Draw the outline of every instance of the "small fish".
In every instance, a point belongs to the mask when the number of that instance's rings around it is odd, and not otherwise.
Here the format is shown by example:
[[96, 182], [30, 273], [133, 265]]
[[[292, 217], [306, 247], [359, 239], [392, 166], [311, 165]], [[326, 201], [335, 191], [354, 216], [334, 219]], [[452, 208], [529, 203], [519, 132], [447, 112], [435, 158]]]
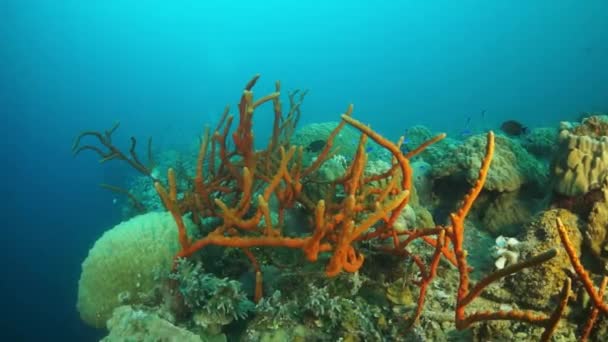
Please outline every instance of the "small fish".
[[430, 165], [425, 163], [421, 163], [420, 165], [417, 165], [417, 169], [424, 171], [425, 170], [430, 169]]
[[466, 120], [465, 123], [463, 130], [459, 134], [461, 138], [465, 138], [473, 134], [473, 132], [471, 128], [469, 126], [471, 122], [472, 118], [470, 115]]
[[510, 136], [520, 136], [525, 134], [528, 133], [528, 128], [519, 122], [515, 120], [510, 120], [503, 122], [500, 127], [501, 130], [506, 134]]
[[409, 136], [407, 134], [407, 130], [406, 132], [402, 138], [403, 138], [402, 142], [400, 146], [400, 149], [403, 154], [406, 154], [410, 152], [411, 150], [408, 146], [408, 145], [410, 142]]
[[326, 143], [326, 141], [324, 140], [315, 140], [308, 144], [308, 145], [304, 150], [308, 152], [313, 152], [313, 153], [321, 151], [325, 147]]
[[373, 151], [374, 149], [374, 147], [372, 146], [368, 146], [370, 147], [367, 147], [365, 151], [367, 152], [365, 153], [369, 153]]
[[465, 129], [460, 132], [460, 136], [464, 138], [472, 135], [473, 133], [471, 129]]

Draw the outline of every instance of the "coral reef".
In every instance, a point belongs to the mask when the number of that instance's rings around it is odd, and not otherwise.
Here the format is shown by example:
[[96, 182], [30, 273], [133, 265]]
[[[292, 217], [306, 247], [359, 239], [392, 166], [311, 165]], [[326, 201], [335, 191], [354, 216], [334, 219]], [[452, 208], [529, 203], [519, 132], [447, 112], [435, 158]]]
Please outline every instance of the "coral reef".
[[[504, 262], [493, 268], [492, 239], [482, 226], [487, 222], [495, 231], [527, 221], [534, 209], [518, 197], [530, 188], [542, 192], [549, 184], [546, 161], [536, 160], [518, 140], [490, 133], [470, 137], [463, 142], [446, 142], [444, 134], [433, 136], [420, 130], [416, 143], [404, 136], [394, 143], [352, 117], [353, 106], [349, 106], [338, 123], [310, 129], [308, 138], [294, 138], [304, 93], [291, 92], [285, 113], [281, 99], [281, 84], [277, 81], [274, 92], [254, 99], [253, 89], [260, 76], [256, 76], [244, 86], [235, 117], [227, 107], [215, 129], [205, 129], [196, 158], [185, 170], [170, 168], [165, 179], [151, 172], [149, 176], [168, 214], [155, 214], [164, 222], [171, 216], [172, 243], [137, 259], [160, 257], [156, 266], [161, 268], [157, 282], [165, 285], [164, 296], [132, 303], [132, 308], [121, 307], [122, 301], [114, 301], [86, 318], [98, 326], [117, 307], [112, 327], [125, 326], [121, 330], [143, 339], [155, 336], [151, 329], [144, 329], [144, 338], [137, 329], [141, 316], [171, 331], [186, 329], [203, 340], [233, 338], [247, 341], [296, 340], [472, 340], [522, 339], [541, 340], [594, 337], [603, 331], [597, 319], [608, 314], [603, 295], [608, 281], [605, 276], [596, 289], [597, 277], [581, 264], [582, 225], [577, 216], [565, 210], [548, 210], [534, 219], [518, 237], [521, 243], [499, 245]], [[253, 119], [257, 108], [271, 103], [274, 114], [271, 136], [265, 148], [254, 147]], [[444, 191], [451, 193], [449, 210], [428, 212], [427, 201], [437, 201], [436, 186], [448, 185]], [[596, 231], [588, 229], [586, 235], [601, 238], [602, 211], [589, 206], [590, 222], [597, 223]], [[93, 134], [114, 155], [128, 156], [112, 144], [108, 134]], [[128, 251], [140, 249], [138, 239], [126, 239], [121, 249]], [[574, 316], [588, 311], [589, 316], [579, 333]], [[587, 293], [588, 303], [572, 295], [573, 287]], [[143, 263], [126, 269], [131, 276], [138, 274]], [[113, 288], [103, 295], [111, 299], [119, 289]], [[86, 148], [104, 156], [105, 152], [93, 146]], [[138, 169], [131, 158], [118, 158]], [[515, 211], [509, 218], [500, 217], [503, 211]], [[146, 276], [156, 267], [146, 264]], [[446, 222], [435, 226], [435, 218]], [[104, 268], [111, 273], [116, 264]], [[241, 289], [251, 287], [250, 295]], [[563, 272], [572, 267], [574, 274]], [[479, 209], [473, 208], [479, 197]]]
[[[292, 130], [289, 124], [280, 124], [284, 121], [289, 123], [297, 120], [282, 117], [279, 95], [280, 83], [276, 84], [276, 92], [254, 101], [251, 89], [258, 80], [255, 76], [246, 86], [239, 105], [239, 123], [233, 134], [234, 149], [230, 150], [225, 144], [233, 116], [227, 116], [218, 127], [212, 137], [207, 131], [201, 144], [193, 190], [184, 197], [193, 201], [178, 200], [174, 171], [169, 170], [169, 188], [165, 189], [159, 182], [154, 183], [161, 198], [177, 222], [179, 240], [182, 247], [176, 257], [188, 257], [209, 245], [241, 248], [250, 258], [258, 273], [256, 298], [261, 296], [261, 275], [256, 259], [248, 248], [255, 247], [284, 247], [302, 250], [309, 261], [317, 261], [320, 252], [331, 251], [332, 255], [326, 267], [326, 274], [333, 277], [343, 271], [354, 272], [362, 266], [365, 257], [352, 246], [357, 240], [373, 238], [365, 233], [386, 218], [385, 228], [375, 227], [378, 232], [387, 231], [406, 204], [411, 186], [411, 170], [408, 160], [400, 152], [397, 146], [372, 132], [360, 123], [350, 118], [352, 105], [343, 116], [343, 120], [331, 133], [326, 143], [313, 163], [305, 168], [302, 163], [302, 148], [288, 147]], [[310, 199], [303, 190], [307, 177], [315, 171], [328, 159], [333, 140], [347, 122], [366, 133], [360, 137], [356, 154], [353, 158], [344, 177], [338, 182], [333, 182], [326, 198]], [[253, 143], [252, 120], [255, 108], [268, 101], [274, 102], [275, 118], [273, 135], [267, 149], [255, 151]], [[305, 237], [284, 236], [281, 231], [286, 209], [301, 206], [314, 213], [314, 233]], [[383, 174], [365, 177], [364, 171], [367, 161], [365, 146], [368, 137], [389, 150], [397, 161]], [[201, 239], [191, 240], [181, 222], [184, 209], [195, 217], [219, 217], [223, 223]], [[276, 226], [272, 224], [269, 205], [272, 197], [276, 199], [279, 220]], [[212, 201], [209, 194], [216, 192], [223, 193], [222, 197]], [[221, 156], [219, 165], [213, 165], [217, 154]], [[372, 185], [382, 183], [385, 188], [379, 189]], [[258, 194], [254, 194], [255, 187], [261, 190]], [[393, 177], [398, 171], [401, 177]], [[225, 187], [232, 183], [236, 187]]]

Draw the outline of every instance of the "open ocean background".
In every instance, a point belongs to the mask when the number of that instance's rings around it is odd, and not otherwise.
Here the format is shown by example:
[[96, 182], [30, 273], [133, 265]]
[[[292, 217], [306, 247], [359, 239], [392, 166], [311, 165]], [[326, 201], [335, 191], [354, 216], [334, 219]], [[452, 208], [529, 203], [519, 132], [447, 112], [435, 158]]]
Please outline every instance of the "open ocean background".
[[[114, 139], [126, 147], [130, 135], [140, 138], [141, 146], [147, 137], [153, 135], [156, 149], [182, 148], [195, 142], [205, 123], [214, 123], [227, 103], [235, 107], [245, 83], [257, 72], [263, 75], [254, 91], [259, 97], [273, 90], [274, 80], [281, 79], [285, 91], [299, 87], [311, 90], [303, 105], [302, 124], [337, 119], [349, 103], [355, 103], [355, 116], [394, 140], [412, 125], [423, 124], [434, 130], [459, 135], [469, 117], [473, 130], [497, 129], [501, 122], [512, 118], [532, 127], [558, 125], [560, 120], [574, 120], [581, 111], [608, 111], [608, 0], [420, 1], [191, 1], [134, 1], [1, 0], [0, 7], [0, 116], [2, 223], [0, 257], [3, 273], [0, 278], [1, 304], [0, 339], [4, 341], [90, 341], [105, 335], [81, 324], [75, 305], [80, 264], [98, 236], [121, 220], [120, 208], [112, 203], [114, 195], [96, 186], [100, 183], [122, 184], [134, 172], [119, 162], [98, 165], [96, 155], [87, 152], [74, 159], [70, 150], [73, 139], [81, 130], [105, 130], [118, 120], [122, 124]], [[269, 107], [256, 116], [257, 137], [265, 137], [270, 130]]]

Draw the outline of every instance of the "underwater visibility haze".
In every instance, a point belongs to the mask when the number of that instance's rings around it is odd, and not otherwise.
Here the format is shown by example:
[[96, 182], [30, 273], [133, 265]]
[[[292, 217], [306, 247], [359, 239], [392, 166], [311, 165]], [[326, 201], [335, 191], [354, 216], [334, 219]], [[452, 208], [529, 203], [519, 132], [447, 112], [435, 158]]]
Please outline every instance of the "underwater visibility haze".
[[1, 291], [4, 308], [0, 337], [7, 341], [268, 341], [572, 341], [607, 341], [608, 335], [608, 185], [608, 2], [604, 1], [250, 1], [84, 1], [8, 0], [0, 2], [0, 97], [4, 218]]

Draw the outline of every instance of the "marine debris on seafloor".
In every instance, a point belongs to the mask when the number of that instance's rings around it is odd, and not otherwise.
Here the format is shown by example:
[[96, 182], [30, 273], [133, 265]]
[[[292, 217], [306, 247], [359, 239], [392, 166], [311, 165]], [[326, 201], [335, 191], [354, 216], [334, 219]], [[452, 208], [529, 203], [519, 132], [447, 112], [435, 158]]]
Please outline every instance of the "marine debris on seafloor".
[[[245, 87], [234, 117], [227, 107], [215, 129], [206, 129], [193, 163], [167, 169], [167, 177], [153, 175], [151, 167], [138, 161], [133, 138], [127, 155], [110, 140], [115, 127], [105, 133], [85, 132], [78, 136], [73, 151], [92, 150], [106, 160], [124, 160], [150, 180], [146, 190], [125, 192], [136, 198], [155, 188], [166, 210], [135, 216], [107, 232], [95, 243], [83, 265], [77, 304], [83, 320], [91, 325], [111, 329], [107, 341], [123, 338], [140, 339], [179, 336], [185, 341], [238, 339], [246, 341], [271, 340], [517, 340], [549, 340], [553, 335], [565, 340], [606, 337], [608, 309], [604, 296], [607, 278], [596, 288], [600, 273], [591, 265], [581, 265], [581, 243], [593, 243], [582, 238], [578, 218], [599, 224], [585, 233], [608, 240], [600, 213], [608, 207], [606, 196], [595, 200], [585, 218], [566, 209], [562, 197], [539, 196], [534, 204], [545, 211], [541, 214], [513, 212], [513, 208], [526, 212], [531, 188], [551, 191], [547, 164], [538, 161], [520, 140], [488, 134], [472, 136], [462, 145], [439, 143], [446, 136], [427, 134], [414, 147], [412, 136], [394, 143], [352, 117], [352, 104], [341, 116], [341, 121], [322, 128], [323, 134], [310, 130], [306, 139], [294, 139], [305, 92], [290, 92], [286, 111], [281, 101], [281, 85], [277, 81], [274, 92], [256, 99], [252, 93], [259, 76], [255, 76]], [[556, 164], [557, 190], [564, 196], [581, 196], [589, 190], [608, 190], [601, 184], [580, 185], [580, 177], [566, 164]], [[253, 119], [257, 107], [272, 104], [274, 115], [271, 137], [264, 149], [254, 149]], [[494, 240], [503, 226], [525, 221], [533, 222], [515, 238]], [[566, 125], [559, 139], [576, 139], [587, 131]], [[337, 142], [351, 141], [349, 127], [360, 133], [349, 156]], [[446, 224], [435, 224], [431, 211], [448, 213]], [[602, 133], [600, 124], [588, 120], [582, 123], [596, 134]], [[94, 137], [107, 151], [93, 145], [79, 145], [88, 136]], [[369, 151], [384, 150], [389, 157], [375, 160]], [[589, 305], [572, 293], [579, 288], [587, 294]], [[538, 297], [521, 299], [521, 292], [537, 293]], [[496, 244], [499, 261], [492, 259], [492, 249]], [[483, 230], [483, 222], [495, 225], [494, 230]], [[414, 178], [424, 164], [424, 179]], [[415, 168], [409, 162], [416, 155], [419, 159]], [[572, 267], [575, 273], [568, 275], [563, 269]], [[514, 220], [503, 219], [507, 212]]]

